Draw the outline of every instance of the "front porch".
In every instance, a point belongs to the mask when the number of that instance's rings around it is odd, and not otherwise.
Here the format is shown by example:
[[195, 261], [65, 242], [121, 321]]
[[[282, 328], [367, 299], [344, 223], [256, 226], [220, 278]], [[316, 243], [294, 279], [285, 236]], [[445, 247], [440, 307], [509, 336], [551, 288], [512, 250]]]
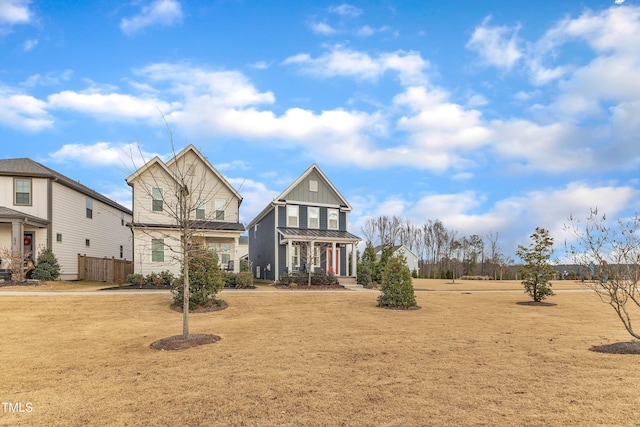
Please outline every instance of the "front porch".
[[278, 273], [301, 271], [313, 272], [322, 271], [328, 275], [334, 275], [338, 277], [345, 277], [350, 276], [355, 278], [357, 273], [357, 245], [360, 239], [348, 232], [340, 231], [292, 229], [288, 228], [277, 229], [280, 235], [280, 247], [284, 249], [284, 264]]

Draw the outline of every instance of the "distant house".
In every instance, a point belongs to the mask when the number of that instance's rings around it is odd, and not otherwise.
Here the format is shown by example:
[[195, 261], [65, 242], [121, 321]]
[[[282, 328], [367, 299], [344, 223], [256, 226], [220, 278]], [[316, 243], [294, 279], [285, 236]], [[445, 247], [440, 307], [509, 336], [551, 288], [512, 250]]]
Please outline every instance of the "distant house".
[[[403, 245], [397, 245], [393, 247], [393, 256], [397, 255], [401, 255], [405, 257], [407, 266], [411, 272], [418, 271], [418, 256], [411, 251], [410, 249]], [[376, 254], [376, 258], [379, 260], [382, 254], [383, 246], [376, 246], [374, 249]]]
[[132, 223], [134, 251], [134, 272], [142, 274], [167, 270], [177, 275], [181, 273], [180, 229], [178, 225], [176, 212], [180, 209], [182, 197], [187, 198], [185, 202], [188, 209], [188, 219], [195, 238], [217, 253], [220, 266], [223, 270], [239, 271], [239, 258], [242, 251], [239, 240], [245, 229], [239, 221], [239, 207], [243, 198], [192, 144], [165, 163], [156, 156], [127, 178], [127, 183], [133, 188], [133, 219]]
[[[337, 276], [356, 276], [356, 266], [357, 262], [356, 247], [360, 238], [348, 232], [348, 215], [352, 210], [351, 206], [324, 174], [317, 165], [313, 164], [262, 211], [248, 226], [250, 268], [257, 279], [278, 280], [283, 273], [298, 271], [314, 271], [321, 270]], [[351, 260], [347, 259], [350, 251]]]
[[10, 249], [24, 256], [31, 253], [35, 260], [42, 250], [49, 249], [55, 254], [61, 268], [61, 280], [74, 280], [78, 279], [78, 254], [101, 258], [132, 259], [132, 233], [125, 225], [131, 221], [132, 213], [129, 209], [75, 181], [47, 167], [28, 158], [0, 159], [0, 247]]

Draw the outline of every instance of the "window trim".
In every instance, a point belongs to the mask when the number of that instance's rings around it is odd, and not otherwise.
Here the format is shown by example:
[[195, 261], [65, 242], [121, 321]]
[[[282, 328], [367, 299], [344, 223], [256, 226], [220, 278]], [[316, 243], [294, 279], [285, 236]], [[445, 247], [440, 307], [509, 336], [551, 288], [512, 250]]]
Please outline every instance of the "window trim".
[[200, 219], [204, 220], [206, 217], [206, 200], [202, 199], [198, 199], [196, 203], [195, 210], [195, 215], [196, 219]]
[[[327, 209], [327, 229], [330, 230], [339, 230], [339, 209]], [[335, 227], [331, 227], [331, 214], [335, 212], [336, 218], [336, 225]]]
[[[307, 228], [314, 229], [319, 229], [320, 227], [320, 208], [315, 206], [311, 206], [307, 207]], [[311, 222], [311, 219], [315, 219], [316, 221], [315, 227]], [[312, 210], [313, 212], [314, 210], [315, 214], [313, 217], [311, 214]]]
[[[152, 211], [155, 212], [163, 212], [164, 210], [163, 196], [164, 192], [163, 193], [163, 188], [159, 187], [152, 187], [151, 191], [152, 207]], [[153, 194], [156, 189], [159, 194], [159, 198], [155, 198], [157, 194]]]
[[[158, 263], [164, 262], [164, 239], [155, 239], [151, 238], [151, 263], [159, 262]], [[161, 259], [155, 259], [159, 257]]]
[[[33, 200], [33, 182], [31, 178], [14, 178], [14, 188], [13, 201], [15, 206], [33, 206], [32, 198]], [[18, 190], [17, 185], [18, 181], [27, 182], [29, 187], [28, 189], [28, 193], [20, 192], [20, 194], [28, 194], [28, 199], [29, 199], [28, 203], [19, 203], [17, 199], [18, 199]]]
[[[299, 218], [300, 218], [299, 211], [299, 205], [286, 205], [286, 226], [290, 228], [298, 228], [300, 223]], [[291, 225], [290, 221], [291, 218], [295, 218], [295, 225]], [[290, 213], [294, 211], [295, 209], [295, 215], [291, 215]]]
[[218, 221], [223, 221], [225, 220], [226, 200], [224, 199], [215, 199], [215, 220]]
[[92, 199], [89, 197], [87, 197], [86, 200], [86, 218], [91, 219], [93, 218], [93, 199]]

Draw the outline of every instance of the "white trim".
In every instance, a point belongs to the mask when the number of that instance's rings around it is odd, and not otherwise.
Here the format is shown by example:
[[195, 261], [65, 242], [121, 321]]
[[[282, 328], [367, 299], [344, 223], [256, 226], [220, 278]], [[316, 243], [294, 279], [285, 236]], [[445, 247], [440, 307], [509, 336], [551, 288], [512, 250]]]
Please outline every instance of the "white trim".
[[[299, 228], [300, 224], [300, 212], [299, 205], [288, 205], [290, 204], [286, 205], [286, 227], [289, 228]], [[296, 224], [292, 226], [289, 222], [290, 218], [293, 218], [294, 216], [290, 214], [290, 208], [292, 212], [295, 207], [296, 214], [295, 216], [296, 220]]]
[[[320, 227], [320, 208], [316, 206], [308, 206], [307, 209], [307, 228], [312, 229], [319, 229]], [[315, 218], [317, 221], [316, 226], [312, 226], [310, 222], [311, 216], [310, 211], [311, 209], [315, 209], [317, 214]]]
[[[339, 225], [340, 221], [340, 211], [337, 209], [327, 209], [327, 230], [330, 230], [335, 231], [340, 229]], [[330, 215], [333, 211], [337, 214], [336, 223], [336, 227], [331, 227], [330, 224]]]

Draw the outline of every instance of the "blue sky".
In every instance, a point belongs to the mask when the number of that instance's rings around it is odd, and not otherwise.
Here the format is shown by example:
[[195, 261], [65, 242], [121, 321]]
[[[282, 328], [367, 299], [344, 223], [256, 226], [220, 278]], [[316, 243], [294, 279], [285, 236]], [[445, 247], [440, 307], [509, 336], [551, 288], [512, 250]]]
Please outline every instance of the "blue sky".
[[619, 219], [640, 209], [638, 170], [640, 159], [640, 0], [530, 1], [355, 2], [134, 0], [130, 2], [95, 1], [73, 2], [25, 0], [0, 0], [0, 130], [3, 158], [30, 157], [130, 207], [132, 198], [124, 180], [133, 169], [131, 151], [167, 158], [171, 151], [161, 116], [172, 126], [177, 149], [193, 143], [244, 196], [240, 219], [246, 224], [313, 162], [317, 163], [353, 206], [350, 230], [358, 235], [366, 217], [397, 214], [418, 223], [438, 219], [461, 235], [498, 233], [506, 253], [525, 243], [536, 226], [549, 228], [558, 243], [565, 239], [562, 227], [571, 213], [582, 217], [593, 206]]

